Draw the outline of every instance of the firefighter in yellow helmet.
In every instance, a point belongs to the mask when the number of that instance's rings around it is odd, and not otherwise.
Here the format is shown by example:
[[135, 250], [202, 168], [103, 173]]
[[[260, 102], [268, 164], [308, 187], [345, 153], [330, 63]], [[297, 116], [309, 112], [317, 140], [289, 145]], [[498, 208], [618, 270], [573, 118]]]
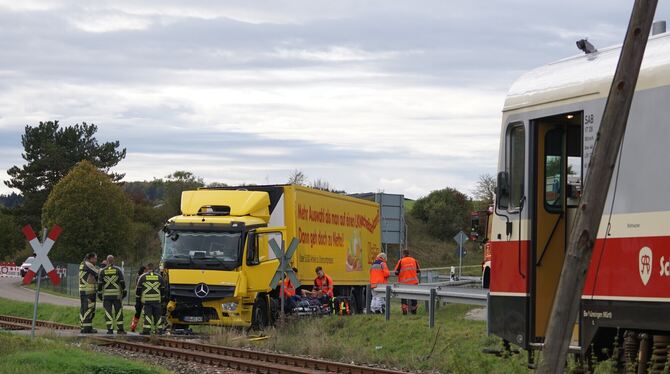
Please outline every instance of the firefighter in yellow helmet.
[[86, 255], [79, 267], [79, 289], [81, 306], [79, 315], [81, 328], [81, 333], [95, 333], [98, 331], [92, 328], [92, 322], [95, 315], [96, 303], [96, 283], [98, 279], [99, 270], [96, 265], [97, 259], [96, 253], [91, 252]]
[[144, 308], [144, 321], [142, 335], [148, 335], [151, 333], [156, 333], [160, 331], [159, 325], [162, 313], [162, 307], [161, 302], [165, 296], [165, 284], [163, 278], [158, 273], [154, 271], [154, 265], [150, 263], [146, 265], [147, 271], [139, 277], [136, 290], [136, 297], [140, 298]]
[[127, 294], [123, 272], [119, 267], [114, 265], [114, 257], [110, 254], [107, 258], [107, 267], [100, 269], [98, 287], [99, 297], [102, 299], [105, 312], [105, 320], [107, 327], [107, 334], [113, 334], [114, 328], [116, 328], [118, 334], [126, 334], [123, 322], [123, 309], [122, 300]]

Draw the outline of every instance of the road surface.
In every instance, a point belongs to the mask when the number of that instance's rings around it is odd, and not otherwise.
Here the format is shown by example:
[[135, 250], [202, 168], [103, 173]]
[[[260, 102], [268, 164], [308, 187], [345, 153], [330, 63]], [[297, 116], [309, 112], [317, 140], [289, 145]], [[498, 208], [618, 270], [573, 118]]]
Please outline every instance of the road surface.
[[[17, 278], [0, 278], [0, 298], [15, 300], [17, 301], [34, 302], [35, 296], [35, 292], [33, 289], [21, 286], [21, 279]], [[71, 298], [53, 295], [45, 292], [40, 292], [40, 303], [45, 303], [64, 306], [72, 306], [79, 307], [80, 303], [78, 299]]]

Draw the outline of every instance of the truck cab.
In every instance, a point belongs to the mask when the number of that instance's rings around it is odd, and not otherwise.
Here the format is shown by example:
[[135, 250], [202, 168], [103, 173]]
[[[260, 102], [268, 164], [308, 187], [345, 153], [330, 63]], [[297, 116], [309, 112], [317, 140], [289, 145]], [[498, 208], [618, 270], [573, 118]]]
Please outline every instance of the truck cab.
[[278, 261], [269, 250], [269, 240], [274, 239], [281, 243], [285, 231], [281, 227], [268, 230], [269, 212], [269, 196], [264, 192], [244, 191], [197, 190], [183, 192], [181, 205], [182, 215], [169, 219], [162, 232], [163, 240], [162, 267], [169, 286], [168, 319], [174, 327], [193, 324], [208, 324], [234, 326], [267, 325], [272, 319], [273, 306], [268, 294], [270, 281], [278, 265]]

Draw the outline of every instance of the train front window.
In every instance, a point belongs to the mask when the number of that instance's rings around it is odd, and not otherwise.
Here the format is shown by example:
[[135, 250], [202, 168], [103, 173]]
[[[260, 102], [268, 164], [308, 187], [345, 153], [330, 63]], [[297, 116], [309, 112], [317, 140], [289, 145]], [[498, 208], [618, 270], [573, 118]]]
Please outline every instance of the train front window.
[[509, 131], [508, 139], [509, 143], [508, 153], [508, 162], [510, 181], [510, 194], [509, 209], [511, 210], [518, 209], [521, 200], [524, 195], [525, 163], [525, 130], [522, 124], [514, 125]]

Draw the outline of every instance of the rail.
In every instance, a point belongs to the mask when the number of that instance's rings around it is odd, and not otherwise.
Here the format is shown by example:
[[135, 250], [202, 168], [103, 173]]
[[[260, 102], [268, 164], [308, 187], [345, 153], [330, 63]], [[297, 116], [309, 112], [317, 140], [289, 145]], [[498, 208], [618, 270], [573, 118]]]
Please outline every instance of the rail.
[[389, 285], [385, 285], [381, 284], [372, 290], [372, 296], [381, 297], [385, 299], [385, 317], [387, 321], [390, 320], [390, 301], [392, 297], [404, 299], [427, 301], [429, 316], [429, 327], [434, 327], [435, 319], [435, 312], [437, 301], [440, 301], [448, 303], [486, 306], [488, 301], [488, 290], [475, 288], [452, 287], [448, 286], [418, 285], [403, 285], [399, 284]]
[[[115, 348], [162, 357], [170, 357], [182, 360], [202, 363], [256, 373], [302, 374], [313, 373], [383, 374], [401, 374], [405, 372], [389, 369], [322, 360], [254, 350], [228, 347], [169, 338], [162, 338], [127, 335], [128, 336], [111, 338], [95, 336], [86, 336], [94, 343]], [[10, 316], [0, 315], [0, 328], [7, 330], [15, 330], [30, 329], [32, 319]], [[37, 321], [37, 327], [62, 330], [78, 330], [79, 326], [58, 323], [49, 321]]]

